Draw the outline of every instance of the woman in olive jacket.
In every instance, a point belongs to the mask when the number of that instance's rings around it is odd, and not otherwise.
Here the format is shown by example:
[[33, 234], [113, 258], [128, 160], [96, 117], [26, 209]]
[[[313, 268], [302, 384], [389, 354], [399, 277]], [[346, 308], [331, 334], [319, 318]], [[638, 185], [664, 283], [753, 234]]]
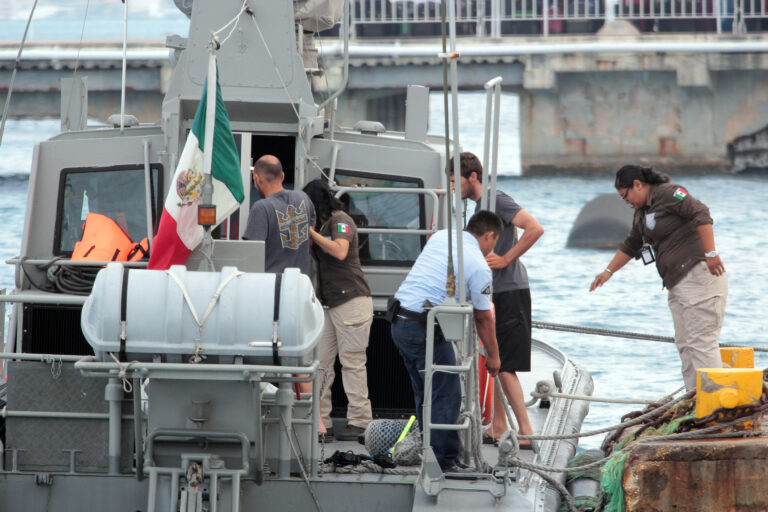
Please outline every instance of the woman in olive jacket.
[[675, 342], [682, 360], [682, 371], [687, 391], [696, 388], [696, 369], [701, 368], [721, 368], [722, 364], [718, 345], [718, 339], [724, 316], [728, 285], [723, 263], [715, 247], [712, 218], [706, 205], [689, 194], [684, 187], [669, 182], [669, 177], [651, 169], [627, 164], [616, 173], [615, 187], [620, 196], [635, 209], [631, 230], [606, 268], [596, 276], [590, 287], [591, 292], [601, 286], [633, 258], [642, 258], [647, 265], [653, 260], [668, 292], [668, 301], [675, 327]]

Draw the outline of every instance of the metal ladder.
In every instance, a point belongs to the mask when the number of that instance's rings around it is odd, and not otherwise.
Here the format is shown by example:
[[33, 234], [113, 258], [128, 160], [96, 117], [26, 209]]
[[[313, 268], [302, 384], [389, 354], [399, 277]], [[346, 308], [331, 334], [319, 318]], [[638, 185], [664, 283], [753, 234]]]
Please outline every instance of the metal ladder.
[[[473, 310], [471, 305], [447, 302], [430, 309], [427, 315], [425, 354], [425, 379], [422, 424], [424, 454], [423, 469], [420, 477], [422, 489], [427, 496], [435, 497], [442, 492], [448, 490], [456, 491], [487, 492], [496, 499], [502, 498], [506, 493], [506, 480], [487, 473], [462, 473], [460, 478], [447, 477], [440, 467], [430, 446], [431, 430], [443, 430], [466, 431], [468, 440], [464, 448], [465, 457], [471, 457], [471, 436], [476, 434], [471, 430], [471, 423], [468, 417], [461, 424], [440, 424], [432, 423], [432, 385], [433, 375], [438, 372], [466, 375], [463, 402], [463, 409], [475, 415], [477, 409], [477, 386], [478, 378], [476, 364], [478, 350], [469, 323], [472, 318]], [[434, 365], [433, 355], [435, 336], [435, 320], [439, 324], [446, 340], [460, 341], [463, 345], [463, 358], [455, 365]]]

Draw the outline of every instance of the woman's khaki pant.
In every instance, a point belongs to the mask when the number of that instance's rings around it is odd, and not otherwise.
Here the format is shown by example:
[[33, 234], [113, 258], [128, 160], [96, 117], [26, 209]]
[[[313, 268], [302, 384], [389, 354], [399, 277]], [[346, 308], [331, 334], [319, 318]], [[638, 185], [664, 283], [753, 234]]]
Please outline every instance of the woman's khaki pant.
[[722, 368], [722, 363], [718, 343], [718, 339], [723, 321], [728, 289], [727, 275], [715, 276], [711, 274], [705, 262], [698, 262], [681, 281], [669, 290], [668, 301], [673, 318], [675, 330], [675, 340], [682, 362], [682, 371], [686, 389], [691, 390], [696, 388], [696, 371], [700, 368]]
[[371, 405], [368, 396], [366, 361], [366, 353], [373, 316], [372, 297], [356, 297], [339, 306], [325, 310], [325, 325], [323, 334], [316, 350], [316, 355], [321, 368], [325, 368], [326, 374], [320, 378], [323, 383], [320, 392], [320, 416], [327, 429], [332, 425], [330, 415], [332, 406], [331, 389], [335, 376], [334, 365], [337, 353], [341, 362], [343, 386], [348, 399], [347, 414], [348, 424], [365, 428], [372, 419]]

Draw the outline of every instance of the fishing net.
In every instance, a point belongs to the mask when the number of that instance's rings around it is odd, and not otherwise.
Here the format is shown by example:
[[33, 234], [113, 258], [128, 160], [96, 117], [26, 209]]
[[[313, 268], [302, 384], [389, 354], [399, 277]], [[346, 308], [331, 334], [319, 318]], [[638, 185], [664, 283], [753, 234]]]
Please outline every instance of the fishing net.
[[[601, 503], [602, 496], [600, 494], [580, 495], [578, 491], [595, 492], [594, 487], [588, 485], [588, 489], [580, 488], [574, 482], [585, 479], [593, 480], [595, 482], [594, 486], [599, 488], [601, 477], [601, 470], [600, 466], [592, 466], [594, 467], [580, 468], [566, 474], [565, 484], [573, 494], [573, 499], [576, 509], [580, 511], [592, 511], [597, 510]], [[568, 467], [575, 467], [586, 466], [604, 458], [603, 452], [596, 450], [588, 450], [577, 455], [570, 459], [568, 463]], [[567, 503], [564, 499], [560, 508], [560, 512], [568, 512], [569, 508]]]
[[[696, 400], [692, 398], [683, 401], [631, 432], [611, 446], [610, 450], [614, 455], [606, 461], [602, 468], [601, 475], [601, 489], [604, 495], [605, 504], [602, 510], [606, 512], [625, 512], [625, 498], [622, 483], [625, 464], [631, 452], [623, 449], [640, 439], [669, 435], [677, 432], [681, 423], [694, 417], [693, 408]], [[631, 413], [622, 418], [622, 422], [632, 417], [638, 417], [640, 413]], [[611, 436], [614, 440], [616, 436]]]
[[[386, 453], [394, 446], [407, 423], [407, 420], [398, 420], [378, 419], [370, 422], [365, 432], [365, 447], [371, 455]], [[418, 423], [414, 422], [409, 434], [396, 448], [394, 454], [394, 460], [400, 465], [415, 465], [420, 463], [421, 442], [418, 433]]]

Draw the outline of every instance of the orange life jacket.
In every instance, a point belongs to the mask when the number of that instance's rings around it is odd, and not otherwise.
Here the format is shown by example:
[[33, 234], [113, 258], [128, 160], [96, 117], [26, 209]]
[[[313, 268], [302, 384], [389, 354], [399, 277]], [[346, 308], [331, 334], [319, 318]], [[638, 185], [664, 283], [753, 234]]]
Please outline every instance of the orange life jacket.
[[127, 256], [127, 261], [138, 261], [146, 258], [147, 260], [149, 257], [149, 243], [148, 238], [145, 237], [140, 243], [134, 244], [133, 248], [129, 252]]
[[112, 219], [104, 215], [96, 213], [88, 213], [83, 228], [83, 235], [80, 241], [75, 243], [71, 260], [92, 261], [137, 261], [149, 254], [148, 239], [144, 239], [138, 244], [134, 243], [126, 232]]

